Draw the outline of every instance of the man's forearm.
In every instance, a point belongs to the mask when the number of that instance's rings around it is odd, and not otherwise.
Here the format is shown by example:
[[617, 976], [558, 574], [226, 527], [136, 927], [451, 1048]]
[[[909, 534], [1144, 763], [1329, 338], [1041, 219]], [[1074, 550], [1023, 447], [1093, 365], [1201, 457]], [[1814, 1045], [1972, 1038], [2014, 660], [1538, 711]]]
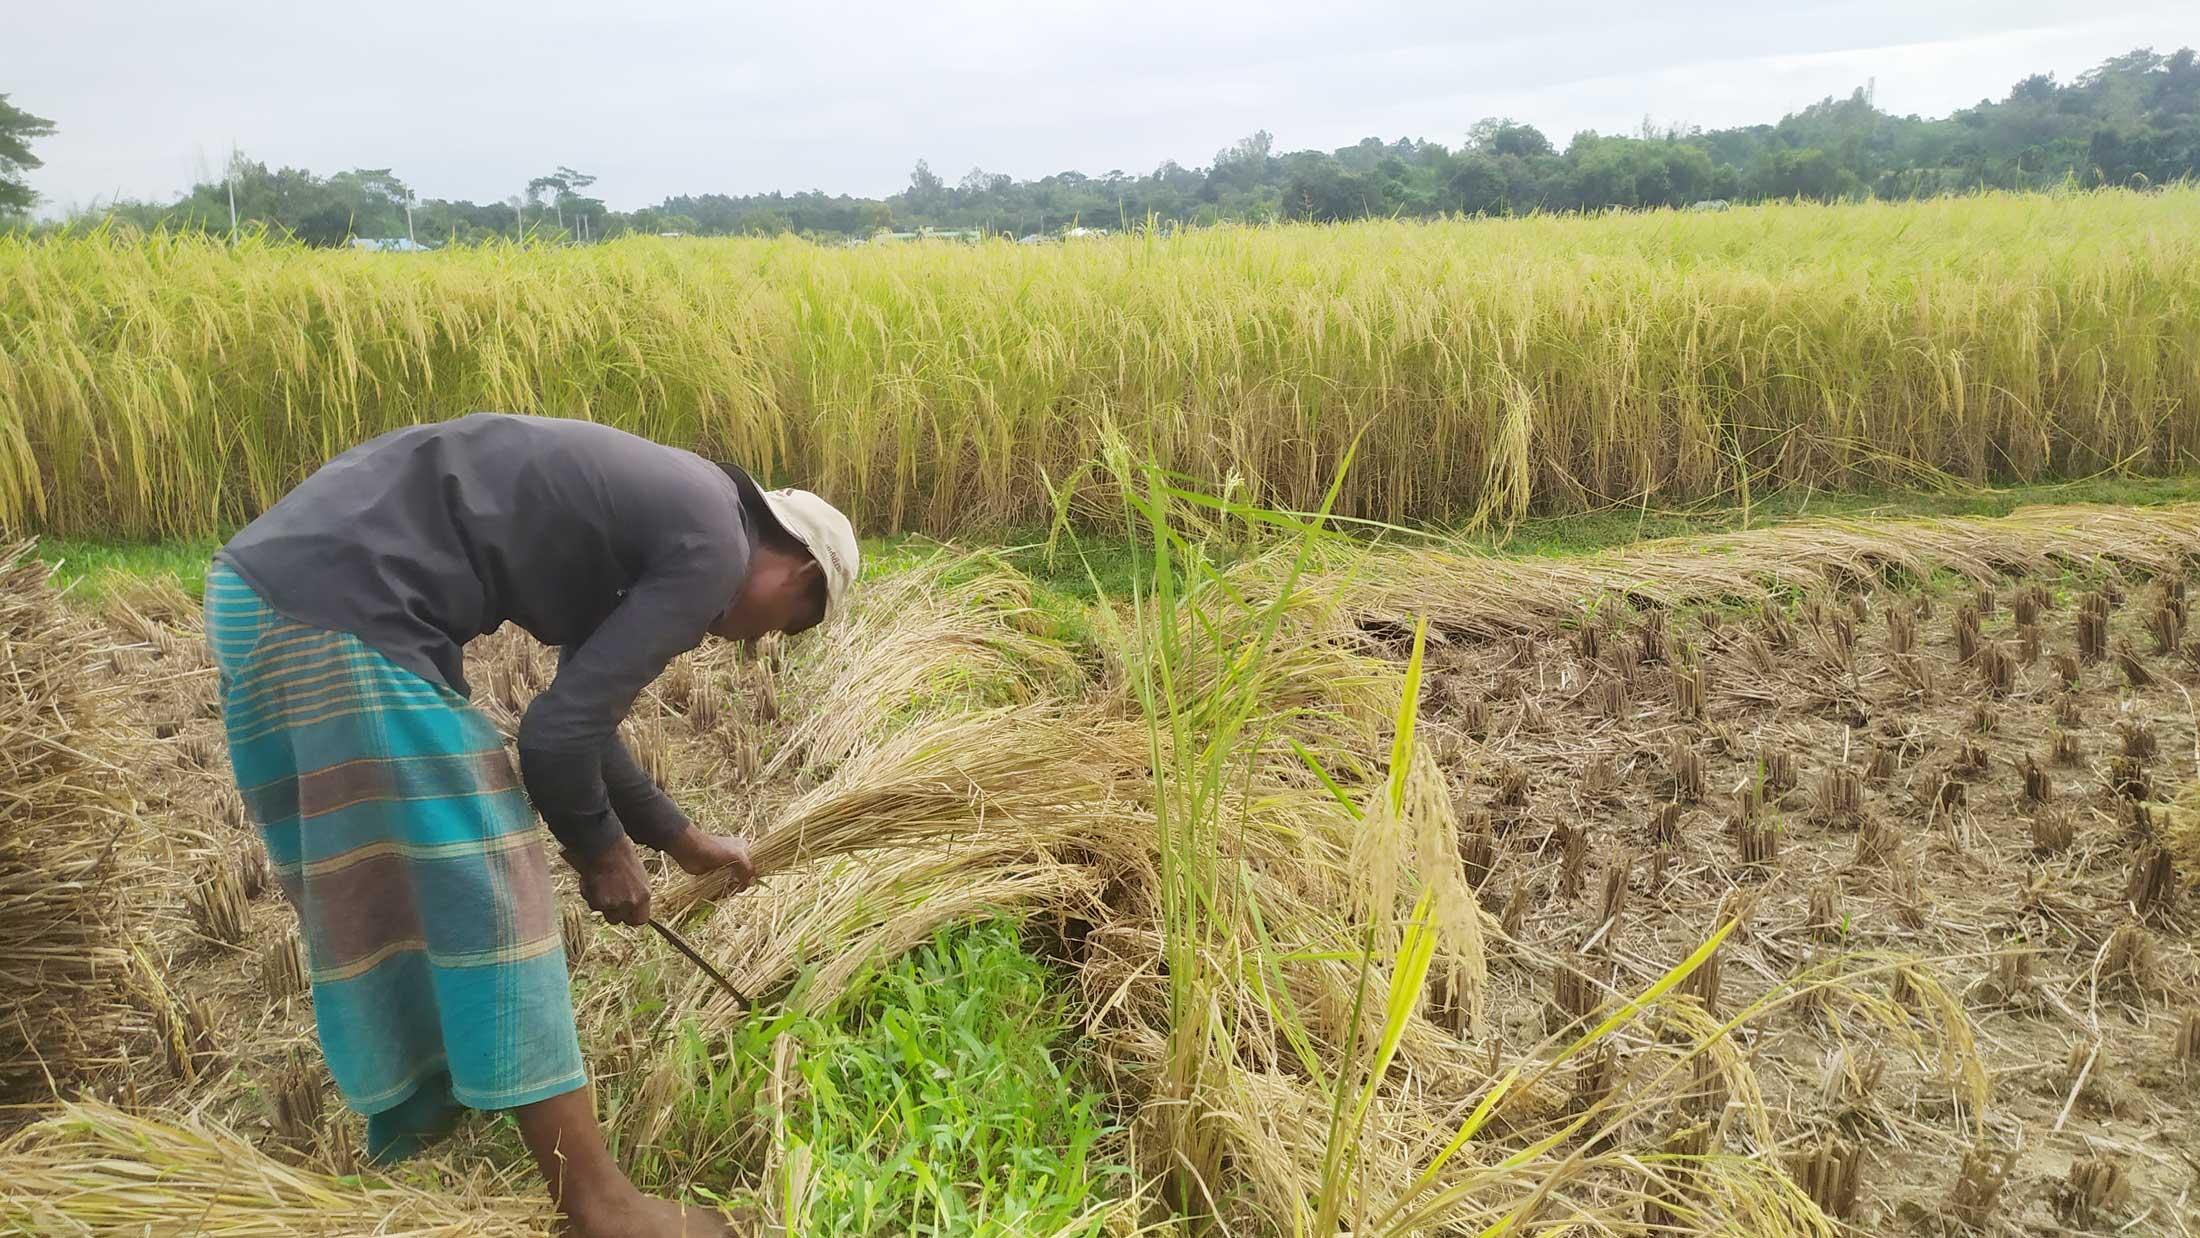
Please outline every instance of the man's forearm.
[[519, 750], [520, 773], [529, 799], [562, 847], [581, 856], [594, 856], [621, 837], [621, 822], [613, 813], [606, 791], [600, 754], [592, 752], [561, 752], [522, 745]]
[[662, 851], [690, 828], [686, 816], [645, 771], [616, 734], [602, 753], [602, 774], [610, 804], [627, 836], [636, 842]]

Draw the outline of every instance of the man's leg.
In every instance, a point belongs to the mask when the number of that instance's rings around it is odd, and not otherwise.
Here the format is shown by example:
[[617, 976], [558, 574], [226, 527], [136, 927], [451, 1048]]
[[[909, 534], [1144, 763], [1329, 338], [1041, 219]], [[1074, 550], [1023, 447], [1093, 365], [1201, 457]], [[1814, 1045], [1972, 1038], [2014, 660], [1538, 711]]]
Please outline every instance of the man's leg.
[[580, 1238], [713, 1238], [728, 1232], [722, 1221], [706, 1209], [684, 1210], [674, 1202], [644, 1195], [631, 1184], [609, 1154], [593, 1111], [592, 1088], [585, 1086], [511, 1111], [547, 1185], [554, 1204]]

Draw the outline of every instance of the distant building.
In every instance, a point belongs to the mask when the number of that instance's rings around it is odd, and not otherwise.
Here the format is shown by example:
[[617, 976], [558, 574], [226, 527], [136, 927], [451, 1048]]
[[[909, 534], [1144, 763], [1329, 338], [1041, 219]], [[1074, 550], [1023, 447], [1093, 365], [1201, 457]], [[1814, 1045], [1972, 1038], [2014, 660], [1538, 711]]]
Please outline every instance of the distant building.
[[1724, 199], [1699, 200], [1692, 204], [1690, 210], [1722, 211], [1728, 209], [1730, 205], [1729, 201]]
[[430, 252], [433, 247], [419, 244], [408, 237], [386, 238], [376, 238], [354, 237], [351, 242], [353, 248], [371, 252], [384, 252], [407, 253]]

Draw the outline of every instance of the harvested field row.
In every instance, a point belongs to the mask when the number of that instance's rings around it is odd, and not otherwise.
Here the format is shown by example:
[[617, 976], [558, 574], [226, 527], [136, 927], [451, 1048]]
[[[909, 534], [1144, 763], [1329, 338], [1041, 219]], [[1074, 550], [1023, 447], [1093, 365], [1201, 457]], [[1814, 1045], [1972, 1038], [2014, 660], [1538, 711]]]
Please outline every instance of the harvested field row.
[[[2200, 669], [2183, 644], [2182, 574], [2139, 583], [2058, 574], [1934, 588], [1847, 588], [1757, 612], [1640, 610], [1446, 649], [1424, 712], [1439, 761], [1456, 776], [1463, 855], [1484, 906], [1552, 961], [1517, 978], [1511, 1037], [1540, 1035], [1543, 1021], [1648, 985], [1723, 918], [1741, 923], [1695, 991], [1714, 1017], [1774, 1002], [1781, 1013], [1737, 1032], [1784, 1150], [1838, 1159], [1842, 1185], [1820, 1205], [1877, 1233], [1919, 1220], [1975, 1158], [1999, 1167], [1995, 1214], [2045, 1231], [2068, 1220], [2071, 1176], [2106, 1158], [2141, 1215], [2165, 1225], [2191, 1189], [2200, 1065], [2186, 1039], [2200, 1010], [2200, 958], [2190, 920], [2190, 825], [2152, 800], [2196, 775], [2191, 687]], [[2101, 654], [2082, 654], [2088, 611], [2117, 592]], [[1866, 975], [1885, 983], [1874, 1000], [1840, 989]]]
[[66, 613], [47, 584], [48, 568], [23, 545], [0, 546], [0, 938], [7, 946], [0, 954], [0, 1130], [14, 1123], [22, 1106], [111, 1061], [134, 1022], [130, 994], [136, 927], [123, 924], [116, 896], [138, 878], [135, 849], [120, 844], [134, 831], [113, 789], [119, 771], [105, 758], [106, 706], [91, 680], [97, 640], [90, 625]]
[[[1119, 1108], [1140, 1191], [1095, 1226], [1212, 1211], [1238, 1231], [1450, 1232], [1495, 1224], [1695, 1233], [2175, 1232], [2192, 1220], [2200, 1077], [2189, 816], [2165, 804], [2194, 774], [2193, 684], [2181, 585], [2200, 553], [2200, 513], [2051, 509], [1998, 521], [1810, 525], [1728, 539], [1698, 556], [1662, 543], [1588, 560], [1525, 563], [1378, 550], [1291, 584], [1272, 559], [1190, 576], [1173, 613], [1109, 612], [1065, 624], [1012, 575], [982, 561], [932, 561], [879, 581], [838, 641], [688, 657], [637, 706], [636, 745], [684, 804], [759, 835], [763, 888], [722, 898], [705, 882], [669, 886], [664, 907], [765, 1011], [821, 1008], [861, 982], [860, 969], [969, 914], [1022, 911], [1065, 969]], [[118, 1105], [60, 1113], [0, 1148], [0, 1220], [90, 1229], [204, 1208], [191, 1169], [161, 1183], [161, 1164], [205, 1165], [224, 1125], [294, 1171], [257, 1171], [266, 1216], [224, 1197], [225, 1233], [295, 1234], [304, 1198], [359, 1216], [398, 1198], [323, 1177], [353, 1171], [351, 1119], [326, 1098], [290, 974], [291, 915], [252, 873], [252, 845], [222, 774], [210, 681], [185, 604], [146, 597], [110, 617], [121, 644], [102, 675], [134, 695], [121, 745], [171, 851], [129, 906], [173, 990], [203, 995], [203, 1038], [182, 1061], [143, 1052], [96, 1083]], [[654, 940], [569, 917], [584, 1042], [618, 1136], [653, 1186], [707, 1188], [782, 1220], [800, 1208], [772, 1190], [794, 1161], [774, 1119], [805, 1087], [795, 1062], [770, 1053], [720, 1112], [681, 1104], [756, 1022]], [[546, 654], [502, 636], [475, 646], [485, 709], [509, 723], [549, 676]], [[416, 1174], [475, 1189], [449, 1166], [511, 1157], [484, 1122]], [[403, 1196], [419, 1229], [465, 1224], [461, 1199]], [[892, 704], [881, 727], [842, 726], [850, 699]], [[704, 1058], [661, 1051], [675, 1032], [697, 1036]], [[1433, 620], [1426, 655], [1413, 657], [1414, 615]]]

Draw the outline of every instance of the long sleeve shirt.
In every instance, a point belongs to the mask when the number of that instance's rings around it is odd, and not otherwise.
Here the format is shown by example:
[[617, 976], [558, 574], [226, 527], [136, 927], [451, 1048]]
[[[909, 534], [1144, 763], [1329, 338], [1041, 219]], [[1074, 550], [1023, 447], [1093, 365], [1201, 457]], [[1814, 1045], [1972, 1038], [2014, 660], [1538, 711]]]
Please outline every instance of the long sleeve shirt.
[[618, 740], [617, 730], [638, 694], [678, 655], [697, 646], [728, 609], [746, 578], [759, 531], [771, 519], [752, 480], [689, 453], [589, 422], [483, 413], [387, 433], [336, 457], [240, 532], [218, 554], [280, 614], [313, 626], [352, 633], [400, 666], [467, 696], [461, 653], [466, 642], [510, 622], [561, 651], [560, 670], [523, 717], [518, 738], [522, 781], [560, 844], [583, 855], [596, 853], [622, 832], [654, 845], [686, 822]]

